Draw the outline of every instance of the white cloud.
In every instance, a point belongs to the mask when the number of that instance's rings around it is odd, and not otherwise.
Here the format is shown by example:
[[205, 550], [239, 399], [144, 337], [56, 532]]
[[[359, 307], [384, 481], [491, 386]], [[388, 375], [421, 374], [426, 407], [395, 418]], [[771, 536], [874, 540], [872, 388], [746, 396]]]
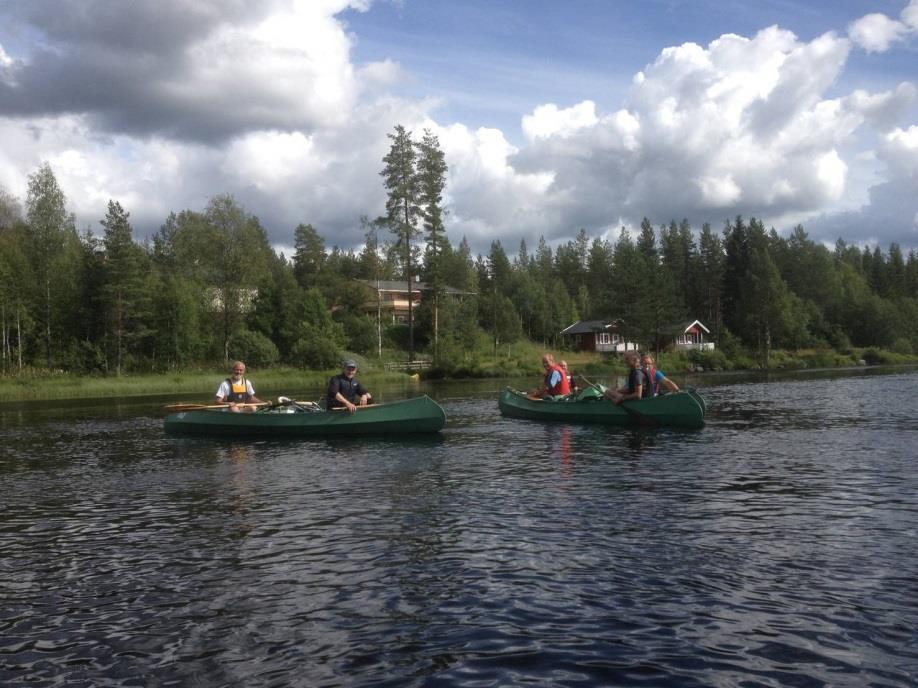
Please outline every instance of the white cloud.
[[551, 136], [567, 137], [580, 129], [597, 124], [595, 105], [592, 101], [585, 101], [570, 108], [559, 110], [555, 104], [547, 104], [537, 107], [532, 115], [523, 116], [522, 129], [527, 139], [531, 141], [540, 138], [547, 138]]
[[868, 52], [886, 52], [892, 44], [902, 39], [908, 33], [908, 27], [901, 22], [891, 19], [884, 14], [872, 13], [857, 20], [849, 26], [849, 35], [853, 41]]
[[898, 128], [885, 136], [884, 141], [879, 150], [879, 154], [882, 160], [886, 162], [895, 177], [909, 179], [915, 184], [915, 192], [918, 193], [918, 126], [911, 126], [906, 131]]
[[[848, 168], [839, 151], [868, 120], [889, 121], [894, 111], [914, 99], [914, 89], [907, 86], [884, 95], [861, 92], [850, 98], [826, 99], [824, 95], [839, 77], [848, 53], [848, 41], [830, 33], [805, 43], [778, 27], [770, 27], [749, 38], [725, 34], [705, 48], [692, 43], [666, 49], [634, 79], [626, 109], [578, 127], [548, 127], [510, 161], [520, 172], [552, 172], [553, 182], [542, 203], [558, 212], [566, 232], [579, 225], [597, 226], [603, 218], [653, 216], [658, 222], [687, 216], [698, 221], [721, 220], [738, 213], [766, 218], [813, 214], [844, 196]], [[533, 113], [534, 120], [552, 122], [542, 111]]]
[[918, 31], [918, 0], [911, 0], [908, 6], [902, 11], [901, 16], [902, 21], [913, 31]]
[[848, 28], [848, 34], [854, 42], [868, 52], [886, 52], [895, 43], [905, 39], [912, 33], [918, 31], [918, 0], [912, 0], [901, 13], [901, 21], [893, 19], [881, 13], [874, 13], [868, 14], [851, 23]]
[[[884, 92], [845, 91], [839, 85], [852, 42], [831, 32], [805, 42], [783, 28], [769, 26], [750, 38], [727, 33], [706, 46], [690, 43], [666, 48], [635, 76], [624, 104], [605, 113], [590, 99], [566, 107], [546, 102], [520, 118], [525, 143], [516, 148], [499, 129], [437, 122], [438, 101], [403, 101], [386, 90], [411, 75], [391, 59], [354, 66], [350, 53], [352, 37], [336, 13], [346, 6], [364, 9], [369, 2], [276, 0], [271, 14], [222, 22], [185, 43], [179, 59], [185, 68], [159, 74], [144, 89], [115, 91], [106, 111], [0, 117], [0, 185], [24, 197], [26, 176], [50, 160], [81, 226], [98, 224], [109, 197], [120, 201], [141, 231], [154, 231], [171, 210], [202, 209], [213, 194], [230, 193], [263, 221], [275, 245], [290, 245], [296, 224], [312, 222], [331, 244], [354, 246], [363, 241], [358, 218], [383, 213], [385, 198], [379, 175], [394, 124], [400, 123], [417, 135], [426, 127], [438, 135], [449, 165], [447, 230], [455, 242], [465, 234], [477, 251], [499, 237], [511, 251], [520, 240], [569, 238], [582, 226], [593, 232], [638, 223], [645, 214], [657, 224], [686, 217], [696, 226], [705, 220], [716, 224], [737, 214], [771, 220], [804, 221], [851, 197], [850, 178], [866, 179], [863, 169], [878, 170], [873, 201], [892, 208], [905, 195], [915, 198], [917, 127], [900, 128], [917, 95], [910, 82]], [[138, 125], [144, 98], [156, 101], [161, 119]], [[22, 75], [19, 63], [0, 49], [0, 80], [6, 68]], [[904, 26], [918, 13], [916, 0], [901, 15]], [[862, 144], [875, 135], [881, 144], [873, 156]], [[917, 210], [904, 203], [908, 219]]]

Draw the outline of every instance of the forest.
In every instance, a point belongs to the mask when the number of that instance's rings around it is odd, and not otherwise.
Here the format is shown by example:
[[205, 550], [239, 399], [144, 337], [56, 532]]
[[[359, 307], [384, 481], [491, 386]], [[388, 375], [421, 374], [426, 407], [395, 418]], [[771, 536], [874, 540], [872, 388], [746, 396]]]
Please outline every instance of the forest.
[[[0, 188], [0, 345], [5, 376], [32, 370], [60, 370], [83, 374], [143, 373], [219, 365], [238, 357], [256, 366], [288, 365], [309, 369], [334, 368], [346, 351], [391, 360], [428, 359], [445, 371], [467, 368], [474, 359], [515, 341], [528, 340], [557, 350], [569, 345], [558, 333], [576, 320], [621, 318], [626, 337], [650, 348], [682, 321], [699, 319], [710, 328], [720, 355], [744, 355], [764, 367], [775, 350], [877, 348], [908, 355], [918, 351], [918, 254], [893, 243], [887, 248], [849, 245], [840, 238], [832, 249], [811, 240], [801, 225], [784, 238], [755, 218], [734, 217], [717, 229], [674, 221], [655, 227], [646, 218], [633, 234], [623, 228], [615, 237], [591, 237], [583, 228], [553, 247], [543, 237], [533, 246], [505, 247], [495, 238], [487, 254], [474, 255], [466, 238], [453, 246], [444, 227], [447, 164], [436, 136], [425, 130], [419, 140], [397, 125], [380, 173], [388, 197], [385, 216], [357, 218], [367, 239], [359, 250], [328, 245], [320, 229], [305, 222], [291, 229], [294, 252], [290, 257], [272, 248], [263, 224], [230, 195], [214, 195], [203, 209], [171, 212], [151, 239], [135, 240], [129, 209], [111, 199], [98, 227], [79, 230], [51, 167], [43, 163], [30, 177], [24, 202]], [[407, 323], [378, 323], [366, 280], [423, 280], [428, 290]], [[466, 294], [460, 298], [447, 298], [447, 286]]]

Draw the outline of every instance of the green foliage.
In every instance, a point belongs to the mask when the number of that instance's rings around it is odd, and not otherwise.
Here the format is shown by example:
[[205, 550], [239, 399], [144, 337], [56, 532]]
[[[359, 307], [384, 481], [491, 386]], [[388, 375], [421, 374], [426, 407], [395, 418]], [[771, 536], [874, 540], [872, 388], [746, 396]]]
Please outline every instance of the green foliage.
[[348, 350], [354, 351], [363, 354], [375, 354], [378, 347], [377, 327], [375, 319], [366, 315], [357, 315], [349, 314], [344, 317], [341, 323], [344, 329], [344, 333]]
[[384, 346], [391, 347], [402, 350], [407, 350], [409, 342], [409, 329], [407, 324], [403, 323], [393, 323], [385, 326], [383, 332]]
[[910, 355], [914, 353], [914, 350], [911, 341], [904, 337], [898, 337], [892, 344], [891, 349], [894, 353], [906, 355]]
[[[454, 248], [446, 237], [444, 199], [447, 164], [436, 137], [428, 130], [417, 143], [398, 125], [381, 173], [387, 194], [386, 216], [361, 220], [368, 241], [358, 255], [350, 247], [330, 247], [314, 226], [303, 222], [292, 231], [296, 252], [291, 261], [273, 251], [259, 222], [229, 195], [214, 195], [203, 209], [171, 212], [150, 245], [134, 241], [128, 210], [112, 199], [102, 223], [103, 235], [77, 234], [63, 194], [47, 163], [29, 178], [28, 195], [22, 207], [0, 188], [0, 358], [3, 374], [38, 366], [97, 374], [177, 369], [218, 363], [232, 356], [263, 367], [280, 360], [299, 366], [337, 368], [342, 349], [375, 356], [378, 347], [375, 293], [360, 281], [403, 279], [422, 275], [428, 284], [407, 325], [385, 325], [393, 310], [381, 311], [388, 355], [399, 360], [417, 353], [435, 361], [440, 375], [540, 375], [538, 360], [542, 348], [558, 352], [572, 343], [558, 333], [578, 319], [622, 319], [624, 337], [648, 349], [662, 348], [659, 363], [663, 370], [815, 366], [843, 364], [863, 356], [875, 363], [911, 361], [918, 346], [918, 254], [893, 244], [889, 248], [850, 246], [840, 239], [833, 252], [810, 240], [802, 226], [784, 239], [757, 219], [734, 218], [719, 234], [705, 224], [696, 236], [686, 220], [655, 226], [646, 217], [636, 234], [623, 229], [615, 241], [589, 237], [585, 230], [552, 248], [542, 236], [533, 252], [524, 240], [511, 260], [496, 236], [487, 254], [474, 256], [466, 239]], [[680, 320], [698, 318], [710, 329], [718, 350], [680, 355], [664, 353]], [[618, 359], [591, 358], [582, 367], [591, 374], [621, 372]], [[379, 237], [383, 227], [392, 232], [388, 241]], [[424, 250], [415, 241], [424, 230]]]
[[875, 348], [869, 348], [862, 351], [861, 358], [869, 365], [878, 365], [889, 364], [893, 362], [892, 357], [887, 353]]
[[323, 296], [317, 288], [312, 288], [304, 293], [299, 301], [296, 311], [295, 340], [288, 360], [296, 365], [308, 368], [327, 368], [336, 366], [339, 358], [338, 353], [345, 343], [345, 332], [341, 323], [335, 322]]
[[[696, 350], [691, 350], [688, 357], [694, 367], [699, 367], [706, 371], [715, 370], [725, 370], [729, 368], [729, 364], [726, 354], [721, 350], [706, 351]], [[661, 362], [660, 368], [665, 370]]]
[[327, 369], [335, 367], [340, 363], [339, 347], [336, 341], [324, 337], [319, 333], [307, 332], [304, 337], [297, 341], [293, 348], [291, 359], [303, 368], [312, 369]]
[[241, 330], [236, 332], [231, 336], [229, 344], [229, 359], [246, 361], [247, 365], [263, 367], [277, 363], [280, 357], [277, 347], [270, 339], [260, 332], [254, 332], [247, 330]]

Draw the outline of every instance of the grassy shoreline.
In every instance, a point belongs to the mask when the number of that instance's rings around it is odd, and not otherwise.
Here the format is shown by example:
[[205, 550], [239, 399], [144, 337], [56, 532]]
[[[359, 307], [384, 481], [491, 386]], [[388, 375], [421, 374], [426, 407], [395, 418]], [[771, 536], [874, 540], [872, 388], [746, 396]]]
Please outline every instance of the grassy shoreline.
[[[155, 374], [131, 374], [119, 376], [95, 376], [33, 370], [16, 375], [0, 375], [0, 403], [76, 399], [97, 399], [109, 397], [182, 396], [196, 395], [203, 400], [209, 399], [227, 372], [220, 369], [193, 369]], [[867, 365], [917, 365], [918, 356], [868, 349], [842, 353], [831, 351], [774, 352], [768, 370], [780, 371], [842, 368]], [[451, 380], [525, 377], [536, 381], [542, 374], [539, 358], [540, 348], [530, 346], [450, 371], [425, 371], [423, 378]], [[277, 393], [289, 393], [298, 389], [323, 387], [336, 370], [315, 371], [286, 367], [259, 369], [249, 367], [249, 374], [264, 397]], [[698, 360], [682, 354], [661, 354], [657, 367], [671, 374], [714, 372], [764, 372], [765, 368], [743, 355], [728, 358], [719, 352], [699, 366]], [[562, 352], [555, 357], [567, 359], [571, 372], [590, 376], [623, 373], [625, 368], [621, 360], [583, 352]], [[386, 372], [380, 364], [362, 366], [361, 377], [369, 386], [408, 381], [409, 375], [403, 372]]]
[[[211, 399], [221, 380], [228, 376], [224, 370], [189, 370], [155, 374], [128, 374], [120, 376], [92, 376], [63, 373], [32, 372], [18, 376], [0, 376], [0, 402], [64, 400], [69, 399], [89, 399], [111, 397], [139, 397], [173, 395], [177, 397], [196, 395], [203, 401]], [[309, 371], [291, 368], [272, 368], [261, 370], [250, 370], [249, 374], [255, 384], [257, 393], [282, 392], [286, 390], [324, 386], [335, 371]], [[405, 374], [379, 372], [362, 375], [361, 380], [403, 380]]]

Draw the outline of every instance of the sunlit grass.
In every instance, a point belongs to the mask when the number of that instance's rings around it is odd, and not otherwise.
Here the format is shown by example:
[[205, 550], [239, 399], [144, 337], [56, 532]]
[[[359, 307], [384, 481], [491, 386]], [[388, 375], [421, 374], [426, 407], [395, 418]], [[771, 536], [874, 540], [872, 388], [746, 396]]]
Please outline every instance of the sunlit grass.
[[[82, 399], [173, 395], [177, 397], [195, 395], [203, 402], [211, 400], [221, 380], [228, 376], [228, 370], [214, 368], [152, 374], [93, 376], [30, 369], [17, 374], [0, 375], [0, 402], [63, 399]], [[546, 351], [554, 354], [556, 360], [566, 360], [572, 374], [591, 378], [623, 373], [627, 369], [620, 357], [587, 352], [552, 349], [524, 340], [516, 343], [469, 352], [470, 365], [438, 376], [456, 379], [471, 378], [530, 378], [537, 380], [542, 377], [541, 356]], [[858, 349], [843, 353], [830, 350], [808, 349], [791, 352], [774, 351], [769, 365], [773, 369], [796, 369], [853, 366], [863, 361], [869, 365], [916, 365], [918, 356], [894, 353], [875, 349]], [[262, 399], [277, 394], [295, 394], [302, 390], [324, 388], [328, 379], [339, 370], [316, 371], [285, 367], [260, 369], [249, 367], [248, 374]], [[386, 372], [381, 361], [358, 356], [361, 380], [370, 387], [381, 384], [409, 382], [409, 372]], [[690, 371], [692, 366], [688, 353], [662, 353], [657, 359], [657, 368], [671, 375]], [[722, 361], [724, 370], [761, 370], [761, 363], [744, 353]]]
[[[156, 374], [136, 374], [117, 376], [85, 376], [67, 373], [54, 373], [30, 371], [14, 376], [0, 376], [0, 401], [12, 401], [91, 398], [199, 394], [203, 402], [211, 399], [219, 384], [229, 373], [222, 370], [197, 370]], [[319, 371], [290, 368], [275, 368], [260, 370], [250, 368], [247, 374], [256, 386], [256, 392], [279, 392], [324, 386], [336, 370]], [[360, 374], [365, 382], [406, 379], [406, 374], [377, 371]]]

